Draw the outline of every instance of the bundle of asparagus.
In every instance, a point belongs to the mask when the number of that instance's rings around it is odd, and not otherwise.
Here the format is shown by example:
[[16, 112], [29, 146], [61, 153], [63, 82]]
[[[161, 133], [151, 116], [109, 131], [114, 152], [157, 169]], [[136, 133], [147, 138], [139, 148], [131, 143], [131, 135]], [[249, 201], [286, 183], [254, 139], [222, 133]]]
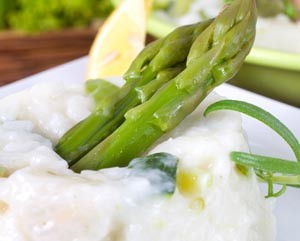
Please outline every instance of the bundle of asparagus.
[[223, 10], [215, 19], [178, 28], [167, 36], [148, 45], [133, 62], [124, 76], [126, 83], [120, 89], [105, 82], [106, 90], [97, 105], [96, 110], [87, 118], [74, 127], [64, 135], [54, 149], [69, 162], [70, 167], [77, 172], [86, 169], [96, 170], [102, 168], [128, 165], [129, 161], [142, 154], [158, 139], [165, 133], [171, 130], [175, 127], [200, 104], [203, 99], [217, 86], [232, 78], [236, 74], [250, 50], [254, 41], [255, 33], [256, 15], [255, 0], [237, 0], [226, 6]]

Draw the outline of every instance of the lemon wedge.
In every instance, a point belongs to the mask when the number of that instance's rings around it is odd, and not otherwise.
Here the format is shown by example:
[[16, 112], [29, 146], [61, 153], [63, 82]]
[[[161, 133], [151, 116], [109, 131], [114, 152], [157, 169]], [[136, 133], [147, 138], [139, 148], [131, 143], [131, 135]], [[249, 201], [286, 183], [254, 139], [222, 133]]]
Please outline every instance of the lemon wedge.
[[112, 13], [100, 28], [90, 50], [87, 74], [87, 79], [93, 79], [110, 77], [115, 76], [120, 76], [124, 74], [132, 61], [145, 46], [146, 30], [147, 18], [149, 14], [151, 6], [151, 0], [124, 0]]

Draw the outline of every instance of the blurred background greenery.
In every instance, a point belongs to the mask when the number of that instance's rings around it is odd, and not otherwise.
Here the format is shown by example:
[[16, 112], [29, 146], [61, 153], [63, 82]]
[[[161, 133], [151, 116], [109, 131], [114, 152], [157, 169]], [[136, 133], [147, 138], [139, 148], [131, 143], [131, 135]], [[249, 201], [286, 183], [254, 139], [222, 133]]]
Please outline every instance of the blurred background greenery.
[[[68, 28], [84, 27], [92, 25], [94, 22], [107, 16], [112, 11], [114, 7], [121, 0], [37, 0], [0, 0], [0, 29], [11, 29], [29, 33], [33, 33], [58, 30]], [[263, 16], [271, 16], [281, 12], [283, 12], [291, 18], [295, 18], [297, 14], [291, 4], [292, 0], [272, 0], [272, 4], [270, 4], [270, 0], [258, 0], [259, 13]], [[153, 0], [153, 10], [163, 10], [168, 11], [169, 15], [174, 16], [178, 16], [188, 11], [191, 3], [195, 0]], [[222, 0], [225, 2], [229, 2], [232, 0]]]
[[[36, 33], [40, 32], [51, 31], [68, 28], [84, 27], [92, 25], [95, 22], [106, 17], [121, 0], [40, 0], [0, 0], [0, 30], [9, 29], [29, 33]], [[172, 15], [177, 16], [188, 11], [190, 4], [193, 0], [153, 0], [153, 10], [166, 10]]]
[[96, 19], [105, 17], [113, 8], [112, 2], [108, 0], [49, 0], [51, 1], [43, 0], [0, 0], [0, 29], [12, 29], [27, 32], [36, 32], [56, 30], [66, 28], [88, 26]]

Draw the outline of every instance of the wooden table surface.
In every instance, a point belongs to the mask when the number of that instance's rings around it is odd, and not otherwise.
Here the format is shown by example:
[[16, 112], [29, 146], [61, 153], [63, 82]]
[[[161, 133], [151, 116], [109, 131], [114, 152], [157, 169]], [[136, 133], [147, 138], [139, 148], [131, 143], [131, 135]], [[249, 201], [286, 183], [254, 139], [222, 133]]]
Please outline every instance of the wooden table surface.
[[88, 54], [89, 49], [96, 33], [96, 29], [81, 29], [77, 30], [67, 30], [51, 33], [47, 33], [36, 35], [31, 35], [31, 36], [9, 32], [4, 32], [0, 33], [0, 86], [4, 85], [41, 71], [61, 64]]
[[[18, 34], [10, 32], [0, 32], [0, 86], [4, 85], [42, 71], [67, 62], [83, 56], [87, 55], [97, 32], [97, 29], [78, 29], [76, 30], [65, 30], [56, 32], [39, 34], [40, 35], [30, 35]], [[154, 38], [150, 36], [147, 36], [147, 43], [151, 42]]]

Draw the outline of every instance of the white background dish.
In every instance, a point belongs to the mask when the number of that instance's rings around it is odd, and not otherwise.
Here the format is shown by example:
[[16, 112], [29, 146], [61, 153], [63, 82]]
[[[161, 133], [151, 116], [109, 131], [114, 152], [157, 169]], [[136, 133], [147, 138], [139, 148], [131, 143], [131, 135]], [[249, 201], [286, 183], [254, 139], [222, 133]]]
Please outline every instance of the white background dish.
[[[227, 84], [222, 85], [215, 90], [221, 95], [231, 99], [238, 99], [250, 102], [260, 106], [272, 113], [276, 116], [291, 129], [298, 139], [300, 138], [300, 109], [258, 95]], [[243, 124], [251, 149], [253, 153], [267, 155], [294, 160], [295, 158], [286, 143], [280, 137], [267, 127], [257, 121], [243, 115]], [[60, 80], [69, 83], [78, 83], [83, 82], [87, 63], [87, 58], [82, 58], [71, 62], [19, 81], [0, 88], [0, 98], [29, 87], [37, 83], [47, 81], [55, 81]], [[299, 206], [300, 194], [300, 189], [293, 189], [289, 188], [286, 193], [276, 201], [275, 212], [277, 219], [277, 241], [296, 241], [300, 234], [300, 210]]]

